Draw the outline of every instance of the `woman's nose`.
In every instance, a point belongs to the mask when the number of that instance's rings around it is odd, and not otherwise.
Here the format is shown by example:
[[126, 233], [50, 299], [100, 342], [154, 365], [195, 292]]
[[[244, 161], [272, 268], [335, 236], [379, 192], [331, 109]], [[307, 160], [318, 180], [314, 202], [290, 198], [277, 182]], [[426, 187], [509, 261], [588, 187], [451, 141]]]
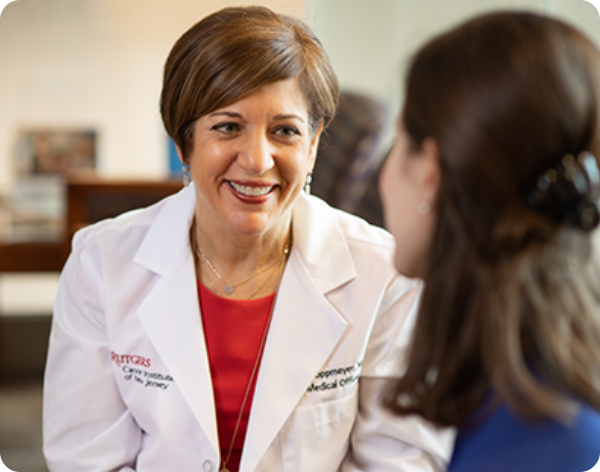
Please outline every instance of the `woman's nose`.
[[265, 173], [274, 166], [274, 162], [273, 155], [274, 151], [274, 147], [265, 134], [261, 132], [253, 132], [247, 134], [247, 139], [243, 140], [242, 145], [238, 157], [238, 163], [251, 174], [260, 175]]

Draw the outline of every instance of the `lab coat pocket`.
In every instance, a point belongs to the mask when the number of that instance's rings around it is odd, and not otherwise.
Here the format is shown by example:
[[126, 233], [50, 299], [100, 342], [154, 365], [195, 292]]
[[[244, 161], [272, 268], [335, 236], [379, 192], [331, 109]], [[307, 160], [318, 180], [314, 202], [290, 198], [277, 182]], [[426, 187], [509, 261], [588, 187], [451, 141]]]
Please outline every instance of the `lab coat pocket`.
[[[284, 467], [285, 472], [312, 470], [310, 472], [330, 472], [337, 469], [347, 452], [350, 435], [357, 412], [358, 404], [358, 388], [354, 388], [351, 394], [343, 398], [319, 404], [297, 408], [288, 419], [280, 432]], [[320, 457], [319, 465], [316, 470], [314, 457]]]

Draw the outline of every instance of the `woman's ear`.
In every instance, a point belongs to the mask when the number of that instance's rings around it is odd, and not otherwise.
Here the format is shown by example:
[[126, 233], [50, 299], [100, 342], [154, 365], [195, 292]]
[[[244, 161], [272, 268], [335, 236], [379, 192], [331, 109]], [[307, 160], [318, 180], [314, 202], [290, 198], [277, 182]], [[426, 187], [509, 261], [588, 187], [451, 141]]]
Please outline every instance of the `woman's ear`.
[[175, 144], [177, 154], [182, 165], [186, 165], [187, 163], [184, 161], [183, 154], [179, 145]]
[[441, 163], [439, 147], [436, 141], [432, 138], [426, 138], [423, 142], [420, 150], [418, 158], [413, 160], [417, 167], [416, 171], [419, 182], [424, 193], [424, 196], [430, 204], [435, 201], [441, 181]]
[[324, 127], [324, 123], [323, 119], [321, 119], [317, 130], [314, 136], [311, 141], [310, 148], [309, 153], [310, 151], [309, 158], [309, 168], [311, 173], [314, 168], [320, 137]]

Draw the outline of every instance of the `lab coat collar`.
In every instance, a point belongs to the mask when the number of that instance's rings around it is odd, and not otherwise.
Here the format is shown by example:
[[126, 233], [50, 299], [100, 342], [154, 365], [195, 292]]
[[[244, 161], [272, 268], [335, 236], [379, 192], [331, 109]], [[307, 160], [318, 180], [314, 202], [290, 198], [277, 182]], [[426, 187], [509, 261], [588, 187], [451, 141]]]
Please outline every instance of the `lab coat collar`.
[[[326, 293], [352, 280], [356, 274], [346, 239], [328, 207], [317, 199], [301, 194], [293, 206], [293, 247], [282, 279], [257, 381], [240, 471], [254, 470], [317, 373], [325, 364], [347, 327], [347, 320], [327, 301]], [[199, 309], [193, 261], [188, 242], [188, 235], [195, 204], [195, 192], [192, 184], [167, 202], [156, 218], [136, 256], [135, 261], [161, 276], [137, 313], [154, 345], [170, 371], [213, 448], [219, 450], [212, 384]]]
[[310, 278], [314, 281], [320, 292], [324, 294], [336, 288], [354, 278], [356, 274], [346, 239], [337, 223], [332, 217], [332, 209], [320, 200], [301, 193], [294, 205], [293, 216], [293, 229], [294, 247], [303, 263]]
[[193, 218], [196, 199], [195, 192], [195, 186], [191, 184], [183, 189], [163, 203], [159, 213], [150, 228], [134, 259], [135, 262], [160, 275], [166, 275], [177, 267], [189, 254], [189, 230]]
[[189, 231], [195, 208], [195, 188], [192, 184], [163, 203], [134, 259], [137, 263], [160, 276], [138, 309], [138, 316], [158, 354], [168, 369], [201, 428], [216, 458], [219, 450], [213, 390], [198, 300], [194, 262], [189, 246]]

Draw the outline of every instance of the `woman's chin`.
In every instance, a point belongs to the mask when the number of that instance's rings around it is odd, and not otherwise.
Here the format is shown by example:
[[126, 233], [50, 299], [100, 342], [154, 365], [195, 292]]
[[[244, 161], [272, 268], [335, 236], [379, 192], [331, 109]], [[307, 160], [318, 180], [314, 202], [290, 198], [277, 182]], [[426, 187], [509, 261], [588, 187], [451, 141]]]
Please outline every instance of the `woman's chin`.
[[414, 278], [423, 279], [425, 275], [424, 264], [420, 263], [416, 261], [408, 261], [401, 258], [396, 254], [394, 261], [394, 265], [397, 271], [402, 275], [410, 278]]
[[275, 216], [270, 214], [267, 212], [253, 211], [255, 212], [246, 212], [237, 215], [230, 220], [228, 225], [232, 231], [242, 236], [259, 236], [264, 234], [275, 227], [278, 220]]

